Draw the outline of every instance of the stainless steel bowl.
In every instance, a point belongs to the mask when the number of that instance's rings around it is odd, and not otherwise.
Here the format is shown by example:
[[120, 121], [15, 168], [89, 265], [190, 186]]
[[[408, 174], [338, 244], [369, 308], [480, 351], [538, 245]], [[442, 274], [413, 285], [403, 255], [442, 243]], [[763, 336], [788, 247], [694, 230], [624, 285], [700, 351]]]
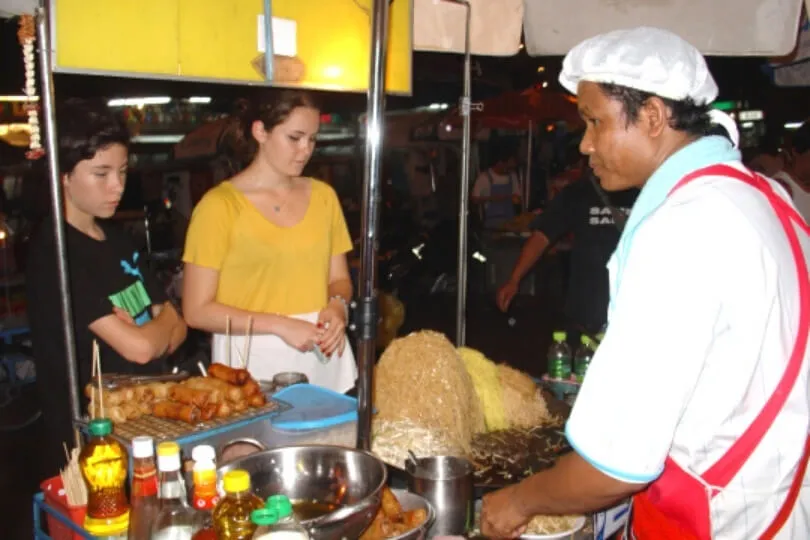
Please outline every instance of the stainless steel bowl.
[[263, 499], [275, 494], [285, 494], [292, 500], [312, 501], [340, 505], [335, 512], [302, 523], [308, 530], [313, 540], [337, 540], [358, 538], [371, 522], [380, 506], [382, 488], [387, 482], [387, 470], [385, 464], [370, 453], [338, 446], [290, 446], [263, 451], [230, 462], [219, 469], [219, 477], [230, 470], [243, 469], [250, 473], [253, 492]]
[[392, 491], [402, 507], [406, 511], [419, 509], [423, 508], [427, 510], [427, 519], [419, 526], [401, 535], [388, 539], [391, 540], [424, 540], [428, 537], [428, 533], [436, 517], [435, 509], [425, 498], [405, 490], [393, 489]]

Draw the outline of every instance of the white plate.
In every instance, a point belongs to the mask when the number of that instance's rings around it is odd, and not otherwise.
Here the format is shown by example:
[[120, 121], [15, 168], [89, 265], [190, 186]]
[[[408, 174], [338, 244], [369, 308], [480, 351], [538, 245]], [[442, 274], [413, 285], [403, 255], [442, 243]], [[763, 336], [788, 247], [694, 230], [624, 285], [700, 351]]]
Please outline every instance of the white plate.
[[542, 540], [563, 539], [571, 536], [583, 528], [586, 522], [586, 518], [584, 516], [580, 516], [575, 520], [572, 528], [568, 530], [556, 533], [548, 534], [525, 534], [520, 537], [521, 539], [530, 540]]

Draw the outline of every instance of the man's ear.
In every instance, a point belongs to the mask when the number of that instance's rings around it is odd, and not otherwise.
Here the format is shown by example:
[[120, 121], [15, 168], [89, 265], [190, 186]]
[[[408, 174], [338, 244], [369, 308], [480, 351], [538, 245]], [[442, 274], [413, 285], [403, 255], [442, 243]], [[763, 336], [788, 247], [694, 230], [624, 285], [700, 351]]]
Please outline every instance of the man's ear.
[[668, 125], [671, 114], [669, 107], [665, 104], [663, 100], [656, 96], [652, 96], [643, 104], [639, 112], [639, 116], [640, 124], [650, 137], [656, 137], [660, 136]]

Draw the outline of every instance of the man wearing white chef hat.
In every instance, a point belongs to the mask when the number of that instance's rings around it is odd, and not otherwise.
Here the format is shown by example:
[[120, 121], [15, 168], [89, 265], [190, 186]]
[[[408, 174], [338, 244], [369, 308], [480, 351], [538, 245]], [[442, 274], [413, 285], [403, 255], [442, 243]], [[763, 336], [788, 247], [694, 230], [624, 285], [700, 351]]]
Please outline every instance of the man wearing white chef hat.
[[709, 106], [719, 91], [700, 52], [676, 35], [649, 27], [602, 34], [578, 45], [565, 58], [559, 81], [578, 97], [579, 110], [588, 127], [581, 145], [605, 190], [642, 188], [608, 267], [610, 275], [609, 329], [593, 360], [565, 430], [574, 452], [560, 459], [555, 467], [484, 498], [481, 532], [491, 537], [516, 537], [535, 514], [582, 514], [606, 508], [633, 496], [629, 535], [642, 539], [694, 538], [699, 539], [810, 538], [810, 488], [805, 488], [810, 418], [808, 400], [808, 332], [810, 328], [809, 229], [777, 182], [749, 173], [729, 138], [705, 135], [711, 130]]

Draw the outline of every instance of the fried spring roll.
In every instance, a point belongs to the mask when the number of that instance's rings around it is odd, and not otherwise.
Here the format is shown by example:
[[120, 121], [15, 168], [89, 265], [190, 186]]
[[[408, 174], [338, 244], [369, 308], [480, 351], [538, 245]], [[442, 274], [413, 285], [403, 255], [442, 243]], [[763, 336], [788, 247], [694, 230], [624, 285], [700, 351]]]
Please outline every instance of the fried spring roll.
[[221, 380], [210, 377], [197, 377], [187, 380], [184, 384], [192, 388], [208, 390], [208, 391], [217, 390], [224, 398], [231, 402], [243, 400], [243, 396], [242, 387], [231, 385]]
[[176, 385], [170, 390], [169, 395], [170, 399], [177, 402], [190, 405], [194, 405], [198, 407], [205, 407], [209, 402], [209, 394], [206, 390], [196, 389], [181, 385]]
[[148, 385], [139, 385], [134, 387], [133, 386], [134, 396], [136, 401], [141, 402], [145, 401], [149, 402], [154, 401], [155, 397], [154, 390]]
[[263, 393], [259, 393], [251, 396], [247, 398], [247, 402], [250, 407], [260, 407], [266, 404], [266, 398]]
[[[105, 405], [106, 406], [117, 406], [126, 401], [125, 394], [122, 389], [112, 391], [107, 389], [101, 389], [101, 396]], [[96, 386], [91, 383], [85, 386], [85, 395], [88, 399], [95, 400], [99, 398], [99, 393]]]
[[215, 416], [218, 418], [226, 418], [230, 416], [233, 412], [231, 405], [227, 402], [223, 401], [218, 405], [217, 410]]
[[152, 390], [153, 393], [156, 400], [163, 400], [168, 399], [170, 389], [176, 384], [172, 383], [159, 383], [151, 383], [148, 385]]
[[164, 418], [182, 421], [191, 424], [198, 422], [200, 418], [200, 409], [193, 405], [186, 404], [169, 401], [161, 401], [154, 404], [152, 413], [154, 417]]
[[234, 402], [231, 405], [234, 413], [239, 413], [243, 412], [249, 408], [248, 402], [244, 400], [240, 401]]
[[216, 415], [219, 408], [219, 405], [215, 403], [210, 403], [201, 409], [201, 413], [200, 418], [203, 421], [208, 421], [213, 419]]
[[237, 369], [231, 368], [223, 364], [214, 363], [207, 370], [209, 377], [214, 377], [228, 383], [240, 386], [245, 384], [250, 379], [250, 375], [248, 371], [243, 369]]
[[[107, 406], [105, 401], [104, 415], [108, 418], [115, 424], [120, 424], [125, 423], [128, 419], [125, 412], [121, 406]], [[96, 402], [91, 402], [88, 406], [88, 414], [92, 417], [99, 417], [103, 414]]]
[[261, 393], [261, 388], [258, 382], [255, 379], [251, 378], [242, 386], [242, 393], [245, 398], [250, 398], [250, 397]]

